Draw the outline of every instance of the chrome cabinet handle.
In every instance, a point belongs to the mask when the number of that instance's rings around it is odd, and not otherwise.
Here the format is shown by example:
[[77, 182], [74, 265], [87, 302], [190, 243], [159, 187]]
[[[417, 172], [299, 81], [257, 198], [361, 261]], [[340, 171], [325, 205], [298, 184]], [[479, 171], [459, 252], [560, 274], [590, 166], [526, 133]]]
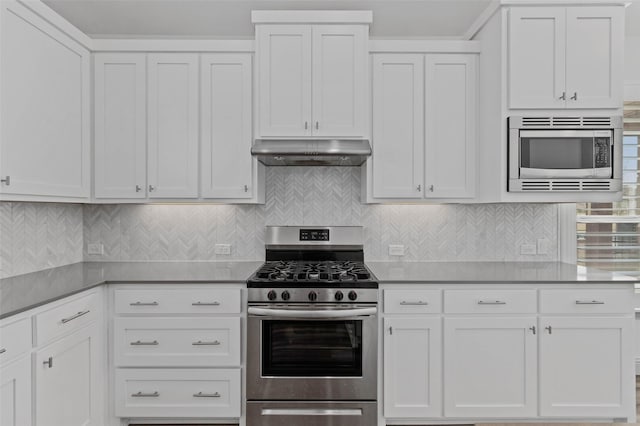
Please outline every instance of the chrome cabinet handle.
[[393, 329], [391, 325], [389, 328], [389, 334], [392, 335], [393, 333]]
[[248, 192], [249, 188], [248, 185], [244, 185], [244, 191], [245, 193]]
[[434, 192], [434, 185], [430, 185], [429, 190], [430, 192]]
[[130, 306], [158, 306], [159, 304], [159, 303], [155, 301], [153, 302], [144, 302], [136, 301], [138, 302], [130, 303]]
[[318, 409], [312, 408], [308, 409], [304, 408], [264, 408], [260, 411], [262, 416], [323, 416], [327, 417], [338, 416], [357, 416], [359, 417], [363, 415], [363, 411], [361, 408], [355, 409]]
[[159, 342], [156, 340], [148, 342], [137, 340], [139, 341], [131, 342], [130, 345], [135, 346], [154, 346], [159, 345]]
[[315, 126], [316, 130], [320, 129], [319, 128], [319, 123], [320, 122], [316, 121]]
[[44, 361], [43, 364], [44, 365], [48, 365], [48, 368], [52, 368], [53, 366], [53, 357], [49, 357], [48, 360]]
[[220, 302], [216, 301], [210, 302], [203, 302], [200, 301], [192, 303], [192, 306], [220, 306]]
[[604, 301], [592, 300], [591, 301], [585, 300], [576, 300], [575, 303], [577, 305], [604, 305], [605, 303]]
[[574, 92], [574, 95], [569, 99], [576, 101], [578, 100], [578, 96], [577, 92]]
[[87, 311], [82, 311], [70, 317], [66, 318], [64, 318], [61, 320], [62, 324], [65, 324], [71, 321], [87, 314], [91, 311], [89, 310], [85, 310]]
[[135, 185], [135, 190], [136, 192], [140, 192], [142, 189], [143, 188], [139, 185]]
[[149, 185], [149, 191], [152, 192], [156, 190], [156, 187], [153, 185]]
[[401, 300], [400, 305], [407, 306], [423, 306], [428, 305], [428, 302], [420, 301], [413, 302], [409, 301], [402, 301]]
[[559, 97], [559, 101], [560, 100], [566, 101], [566, 92], [564, 92], [563, 91], [562, 96]]
[[487, 301], [481, 300], [476, 303], [479, 305], [506, 305], [506, 303], [507, 302], [498, 300], [492, 301]]
[[1, 350], [0, 348], [0, 354], [2, 354], [6, 352], [7, 351], [6, 348], [2, 348]]
[[159, 397], [160, 395], [158, 391], [156, 391], [152, 393], [144, 393], [140, 391], [141, 392], [139, 392], [132, 394], [131, 393], [131, 397]]
[[308, 123], [309, 122], [305, 121], [304, 126], [305, 130], [308, 130]]
[[10, 186], [10, 180], [11, 182], [10, 176], [7, 175], [5, 178], [0, 179], [0, 183], [4, 183], [6, 186]]
[[213, 341], [202, 341], [198, 340], [200, 341], [194, 342], [191, 344], [194, 346], [217, 346], [221, 344], [221, 342], [217, 340]]
[[536, 335], [536, 326], [531, 326], [533, 327], [528, 328], [532, 331], [533, 335]]
[[421, 188], [422, 190], [420, 183], [416, 188], [418, 192], [421, 192]]
[[210, 394], [201, 392], [197, 392], [199, 393], [193, 394], [193, 397], [202, 398], [220, 398], [221, 396], [221, 394], [217, 392]]
[[551, 326], [547, 326], [546, 328], [545, 326], [545, 330], [549, 331], [548, 332], [548, 334], [552, 334], [552, 328]]

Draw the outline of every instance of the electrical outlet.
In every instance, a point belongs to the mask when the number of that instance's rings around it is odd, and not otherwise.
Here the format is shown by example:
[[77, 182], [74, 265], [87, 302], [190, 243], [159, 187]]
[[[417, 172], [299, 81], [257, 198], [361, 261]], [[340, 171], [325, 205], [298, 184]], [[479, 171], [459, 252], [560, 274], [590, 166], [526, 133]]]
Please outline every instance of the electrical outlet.
[[405, 246], [403, 245], [389, 245], [388, 247], [389, 255], [392, 256], [404, 256], [405, 254]]
[[90, 255], [102, 255], [104, 251], [104, 249], [103, 244], [99, 243], [91, 243], [87, 245], [87, 253]]
[[215, 254], [220, 255], [230, 255], [231, 253], [231, 245], [229, 244], [216, 244], [215, 247]]
[[546, 238], [541, 238], [537, 240], [537, 254], [542, 255], [544, 255], [548, 254], [549, 250], [549, 242]]
[[520, 254], [523, 255], [535, 255], [537, 249], [536, 244], [522, 244], [520, 247]]

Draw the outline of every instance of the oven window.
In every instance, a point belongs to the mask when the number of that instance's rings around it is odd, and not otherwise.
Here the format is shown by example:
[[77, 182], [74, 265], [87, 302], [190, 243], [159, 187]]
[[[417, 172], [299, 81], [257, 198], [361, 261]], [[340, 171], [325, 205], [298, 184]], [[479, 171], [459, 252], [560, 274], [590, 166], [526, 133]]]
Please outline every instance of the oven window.
[[[523, 137], [521, 140], [521, 167], [537, 169], [592, 169], [594, 166], [594, 160], [593, 156], [594, 148], [594, 137], [561, 138], [545, 137]], [[608, 167], [611, 165], [607, 164], [599, 167]]]
[[262, 320], [262, 376], [302, 377], [307, 376], [313, 377], [322, 376], [346, 376], [353, 377], [362, 376], [362, 320], [312, 321]]

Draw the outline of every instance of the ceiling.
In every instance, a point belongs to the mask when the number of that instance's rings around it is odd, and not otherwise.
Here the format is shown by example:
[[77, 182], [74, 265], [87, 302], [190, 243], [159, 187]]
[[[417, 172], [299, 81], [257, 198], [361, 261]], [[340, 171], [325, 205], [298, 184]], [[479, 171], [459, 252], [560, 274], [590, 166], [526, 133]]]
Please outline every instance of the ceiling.
[[300, 10], [373, 10], [374, 21], [371, 30], [371, 37], [391, 38], [395, 37], [410, 38], [460, 38], [492, 0], [43, 0], [46, 4], [84, 32], [95, 38], [132, 36], [138, 37], [229, 38], [253, 38], [254, 32], [250, 17], [251, 10], [295, 9]]

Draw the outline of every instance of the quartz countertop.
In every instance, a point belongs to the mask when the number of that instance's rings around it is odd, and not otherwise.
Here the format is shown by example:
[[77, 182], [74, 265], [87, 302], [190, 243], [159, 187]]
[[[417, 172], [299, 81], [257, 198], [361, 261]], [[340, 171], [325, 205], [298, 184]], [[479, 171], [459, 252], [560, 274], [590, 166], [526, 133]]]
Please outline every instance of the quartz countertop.
[[3, 279], [0, 279], [0, 319], [22, 312], [106, 283], [175, 283], [179, 282], [200, 283], [243, 283], [263, 262], [249, 261], [247, 262], [82, 262]]
[[[16, 314], [106, 283], [244, 283], [263, 263], [259, 261], [242, 261], [238, 262], [83, 262], [8, 278], [0, 279], [0, 319]], [[380, 283], [570, 283], [635, 282], [634, 278], [614, 273], [557, 262], [365, 262]]]
[[635, 278], [606, 271], [560, 262], [365, 262], [381, 284], [388, 283], [523, 283], [569, 283], [636, 282]]

